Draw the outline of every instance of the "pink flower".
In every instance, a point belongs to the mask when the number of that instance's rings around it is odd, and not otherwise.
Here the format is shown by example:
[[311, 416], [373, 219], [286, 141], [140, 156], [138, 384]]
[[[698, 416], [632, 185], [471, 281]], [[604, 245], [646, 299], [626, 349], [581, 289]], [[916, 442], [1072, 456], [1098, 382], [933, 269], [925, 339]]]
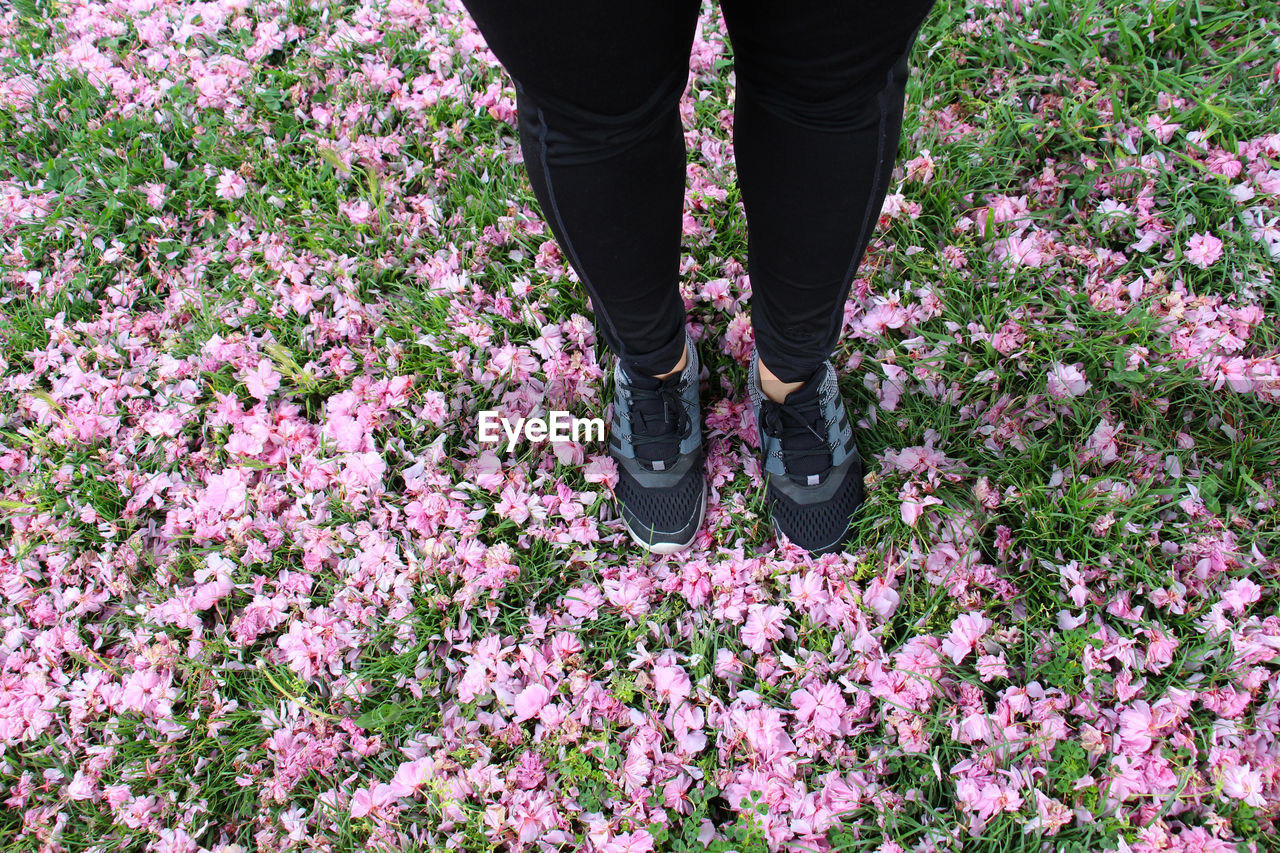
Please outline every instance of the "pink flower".
[[811, 722], [814, 728], [827, 735], [838, 734], [842, 726], [842, 716], [848, 705], [836, 684], [826, 683], [819, 687], [813, 688], [807, 687], [792, 693], [791, 698], [798, 720], [802, 722]]
[[979, 613], [966, 613], [959, 616], [953, 621], [950, 633], [942, 643], [942, 652], [950, 656], [953, 662], [957, 664], [972, 651], [976, 643], [992, 626], [993, 622]]
[[702, 300], [710, 302], [715, 308], [726, 311], [733, 310], [736, 306], [736, 302], [732, 288], [732, 283], [726, 278], [718, 278], [703, 285], [698, 295]]
[[394, 790], [389, 783], [377, 783], [372, 790], [360, 788], [352, 796], [350, 807], [351, 816], [358, 819], [395, 800]]
[[352, 818], [359, 818], [368, 814], [373, 809], [373, 803], [372, 798], [368, 789], [363, 787], [356, 790], [352, 796], [350, 806], [350, 813]]
[[882, 578], [876, 576], [867, 586], [864, 592], [863, 603], [870, 607], [883, 619], [888, 619], [896, 609], [900, 600], [898, 592], [887, 584]]
[[693, 811], [693, 803], [689, 800], [687, 792], [692, 780], [686, 773], [681, 773], [668, 781], [663, 787], [662, 797], [664, 806], [675, 811], [680, 814], [688, 815]]
[[906, 371], [897, 365], [889, 364], [882, 365], [887, 378], [882, 382], [877, 390], [877, 397], [882, 409], [889, 411], [895, 410], [903, 392], [905, 383]]
[[526, 687], [514, 700], [515, 720], [521, 722], [536, 716], [550, 700], [550, 691], [540, 683], [533, 683]]
[[735, 656], [732, 651], [724, 648], [718, 648], [713, 673], [716, 678], [731, 681], [738, 680], [743, 669], [742, 661]]
[[374, 210], [367, 201], [362, 199], [355, 203], [345, 202], [340, 202], [338, 206], [339, 212], [354, 224], [364, 224], [369, 222], [375, 218]]
[[1221, 258], [1223, 251], [1223, 244], [1220, 239], [1206, 233], [1193, 235], [1187, 245], [1186, 258], [1195, 265], [1201, 268], [1206, 268]]
[[907, 200], [905, 195], [901, 193], [891, 193], [886, 196], [882, 204], [882, 210], [880, 216], [895, 219], [908, 214], [912, 219], [917, 218], [918, 214], [913, 203]]
[[959, 727], [959, 732], [962, 736], [957, 739], [963, 743], [984, 742], [990, 740], [992, 727], [986, 711], [976, 711], [965, 716], [961, 721]]
[[1070, 823], [1074, 816], [1070, 808], [1058, 800], [1047, 796], [1038, 790], [1034, 790], [1037, 806], [1037, 817], [1026, 824], [1026, 828], [1038, 830], [1047, 835], [1055, 835], [1063, 827]]
[[414, 792], [432, 777], [433, 761], [430, 757], [421, 757], [401, 764], [389, 784], [394, 796], [398, 798], [413, 796]]
[[513, 797], [513, 801], [509, 809], [511, 827], [517, 832], [517, 837], [522, 844], [527, 844], [557, 825], [557, 816], [554, 804], [547, 792], [539, 791], [518, 791]]
[[1113, 802], [1118, 803], [1123, 802], [1136, 794], [1140, 795], [1148, 791], [1148, 785], [1138, 763], [1122, 754], [1112, 756], [1111, 765], [1114, 770], [1114, 775], [1110, 776], [1107, 792], [1108, 798]]
[[706, 746], [707, 738], [703, 729], [706, 717], [705, 712], [700, 708], [683, 702], [672, 715], [671, 728], [680, 749], [687, 754], [699, 753]]
[[1139, 700], [1119, 715], [1118, 750], [1128, 755], [1138, 755], [1144, 753], [1151, 748], [1153, 741], [1158, 735], [1159, 723], [1154, 718], [1150, 707], [1147, 702]]
[[1231, 186], [1228, 190], [1228, 192], [1238, 204], [1244, 204], [1253, 199], [1256, 194], [1255, 190], [1247, 184], [1242, 183]]
[[1217, 358], [1205, 363], [1212, 364], [1213, 386], [1214, 390], [1219, 390], [1225, 386], [1238, 393], [1247, 393], [1253, 389], [1253, 382], [1248, 370], [1248, 362], [1243, 358], [1236, 356], [1227, 359]]
[[1261, 792], [1263, 785], [1260, 771], [1252, 770], [1247, 763], [1226, 765], [1222, 769], [1223, 791], [1227, 796], [1240, 800], [1254, 807], [1261, 808], [1266, 807], [1266, 801]]
[[1159, 672], [1172, 662], [1174, 653], [1180, 645], [1179, 640], [1159, 630], [1153, 628], [1145, 629], [1150, 641], [1147, 647], [1144, 667], [1151, 672]]
[[1029, 212], [1028, 197], [1024, 196], [1014, 197], [1001, 194], [986, 196], [993, 217], [996, 222], [1016, 222], [1025, 218]]
[[754, 342], [754, 331], [749, 313], [745, 311], [739, 311], [728, 321], [725, 337], [725, 353], [741, 363], [745, 363], [750, 356]]
[[381, 482], [382, 475], [386, 470], [386, 463], [381, 454], [375, 451], [360, 453], [351, 453], [344, 457], [342, 470], [339, 475], [339, 479], [347, 489], [357, 491], [374, 487]]
[[766, 644], [783, 636], [783, 621], [786, 615], [784, 608], [774, 605], [766, 607], [754, 604], [749, 607], [747, 618], [741, 633], [741, 637], [745, 645], [757, 654], [763, 653]]
[[981, 681], [987, 682], [997, 677], [1001, 678], [1008, 677], [1008, 670], [1006, 662], [1002, 655], [982, 655], [977, 662], [977, 669]]
[[921, 495], [915, 483], [909, 482], [904, 486], [899, 495], [901, 502], [900, 511], [903, 521], [910, 526], [915, 526], [919, 518], [928, 506], [942, 504], [943, 500], [933, 495]]
[[609, 603], [617, 607], [625, 615], [636, 618], [648, 612], [649, 606], [645, 587], [633, 580], [605, 581], [605, 595]]
[[1174, 134], [1182, 126], [1177, 123], [1167, 122], [1163, 116], [1153, 114], [1147, 117], [1146, 126], [1161, 144], [1167, 144], [1171, 139]]
[[618, 477], [616, 461], [606, 455], [596, 454], [591, 456], [582, 469], [583, 477], [586, 482], [596, 484], [602, 484], [612, 488], [617, 484]]
[[1237, 613], [1243, 613], [1252, 604], [1258, 601], [1261, 596], [1261, 587], [1247, 578], [1240, 578], [1232, 581], [1222, 596], [1222, 600], [1227, 610]]
[[1209, 172], [1225, 176], [1233, 179], [1239, 177], [1243, 170], [1243, 164], [1235, 157], [1225, 151], [1217, 150], [1208, 156], [1206, 163]]
[[1066, 365], [1055, 361], [1048, 373], [1048, 392], [1051, 396], [1059, 399], [1079, 396], [1085, 393], [1091, 385], [1081, 370], [1082, 364]]
[[795, 746], [784, 723], [780, 712], [773, 708], [764, 707], [743, 711], [740, 728], [748, 744], [763, 758], [771, 758], [779, 755], [794, 752]]
[[804, 609], [815, 615], [822, 613], [822, 607], [831, 599], [825, 588], [823, 577], [819, 573], [810, 571], [805, 573], [792, 575], [789, 581], [790, 593], [790, 601], [799, 609]]
[[1104, 464], [1112, 462], [1119, 458], [1117, 437], [1124, 424], [1112, 425], [1104, 418], [1099, 423], [1088, 440], [1086, 452], [1081, 454], [1081, 459], [1094, 458]]
[[230, 576], [222, 575], [213, 581], [201, 584], [196, 587], [191, 603], [192, 609], [198, 611], [207, 610], [232, 592], [232, 585]]
[[70, 785], [65, 789], [71, 800], [85, 800], [92, 799], [95, 793], [94, 788], [93, 779], [82, 770], [77, 770]]
[[877, 304], [865, 313], [860, 320], [863, 334], [885, 336], [889, 329], [898, 329], [903, 327], [907, 321], [906, 315], [901, 305], [881, 300]]
[[207, 486], [200, 498], [200, 503], [205, 510], [217, 513], [243, 514], [247, 498], [247, 481], [244, 468], [233, 468], [209, 476]]
[[227, 200], [242, 198], [247, 192], [247, 183], [241, 175], [229, 169], [223, 169], [217, 183], [216, 195]]
[[468, 468], [468, 475], [478, 487], [490, 491], [502, 485], [506, 481], [501, 462], [495, 453], [491, 450], [484, 450]]
[[933, 178], [935, 173], [935, 163], [928, 149], [924, 149], [919, 156], [908, 161], [904, 165], [906, 180], [917, 180], [927, 185]]
[[1049, 257], [1041, 248], [1034, 232], [1028, 236], [1011, 235], [1006, 238], [998, 240], [993, 244], [992, 253], [993, 258], [998, 261], [1003, 261], [1006, 265], [1015, 267], [1020, 266], [1038, 267], [1042, 266], [1048, 261]]
[[162, 207], [167, 197], [167, 189], [163, 184], [157, 183], [148, 183], [144, 185], [146, 192], [146, 198], [148, 205], [155, 209]]
[[654, 689], [673, 706], [679, 705], [690, 693], [692, 688], [691, 681], [682, 666], [657, 666], [652, 673]]
[[631, 749], [622, 765], [622, 779], [624, 788], [629, 791], [633, 791], [645, 784], [648, 780], [653, 768], [653, 763], [645, 753]]
[[633, 832], [621, 833], [617, 834], [608, 842], [599, 848], [601, 853], [651, 853], [654, 849], [654, 841], [651, 835], [645, 830], [637, 830]]
[[564, 595], [564, 608], [573, 617], [579, 619], [596, 619], [599, 606], [604, 603], [604, 597], [596, 586], [584, 586], [571, 589]]
[[323, 431], [325, 436], [332, 439], [336, 448], [344, 452], [353, 452], [368, 449], [364, 447], [366, 432], [359, 420], [348, 415], [337, 413], [329, 415]]
[[245, 380], [247, 389], [252, 396], [263, 401], [267, 400], [281, 385], [281, 378], [269, 359], [260, 360], [255, 368], [248, 371]]
[[539, 754], [531, 750], [525, 750], [521, 755], [513, 770], [513, 778], [517, 787], [527, 790], [538, 787], [545, 778], [545, 762]]
[[1271, 195], [1280, 194], [1280, 169], [1271, 169], [1267, 171], [1259, 173], [1254, 175], [1254, 181], [1260, 191]]
[[977, 822], [971, 822], [971, 826], [981, 826], [999, 811], [1001, 806], [1001, 788], [997, 783], [984, 780], [980, 778], [962, 777], [956, 780], [957, 799], [973, 812]]

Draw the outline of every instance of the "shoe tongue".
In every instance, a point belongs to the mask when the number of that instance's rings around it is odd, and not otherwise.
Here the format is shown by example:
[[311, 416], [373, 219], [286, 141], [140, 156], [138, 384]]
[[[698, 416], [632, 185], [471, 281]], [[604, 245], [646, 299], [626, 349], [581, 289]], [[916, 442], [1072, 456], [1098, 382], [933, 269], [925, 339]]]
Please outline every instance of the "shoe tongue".
[[643, 375], [634, 375], [628, 370], [626, 372], [627, 380], [632, 387], [648, 390], [655, 390], [659, 388], [665, 380], [661, 380], [651, 376]]
[[[807, 410], [803, 415], [792, 408], [792, 413], [809, 419], [809, 424], [820, 434], [821, 438], [808, 431], [801, 432], [797, 430], [794, 434], [783, 439], [783, 450], [808, 450], [826, 446], [826, 437], [821, 418], [821, 409], [808, 404], [818, 403], [819, 398], [818, 391], [825, 372], [821, 368], [800, 387], [793, 390], [786, 396], [784, 405], [789, 408], [804, 404], [806, 409], [812, 411], [812, 416]], [[788, 466], [789, 473], [801, 475], [806, 475], [822, 473], [830, 467], [831, 459], [829, 454], [807, 456], [792, 460]], [[783, 423], [794, 423], [795, 417]]]
[[[661, 459], [669, 459], [678, 454], [681, 441], [678, 432], [679, 422], [678, 413], [665, 405], [663, 399], [645, 397], [634, 401], [632, 408], [632, 431], [641, 435], [671, 435], [671, 441], [645, 443], [635, 448], [636, 458], [650, 462]], [[678, 388], [681, 376], [678, 372], [662, 380], [648, 376], [632, 377], [627, 373], [633, 388], [654, 391], [663, 388]]]

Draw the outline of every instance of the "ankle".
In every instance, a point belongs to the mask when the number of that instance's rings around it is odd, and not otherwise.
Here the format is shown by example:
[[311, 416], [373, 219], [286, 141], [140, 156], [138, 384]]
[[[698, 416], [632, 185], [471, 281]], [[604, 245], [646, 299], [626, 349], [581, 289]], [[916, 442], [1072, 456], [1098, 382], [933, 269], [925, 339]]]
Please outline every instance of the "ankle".
[[760, 389], [767, 398], [777, 403], [784, 403], [787, 396], [790, 392], [801, 387], [804, 383], [803, 381], [791, 382], [783, 382], [765, 365], [763, 361], [759, 361], [759, 381]]
[[672, 370], [654, 377], [659, 380], [667, 378], [684, 370], [688, 362], [688, 354], [687, 345], [682, 351], [680, 359]]

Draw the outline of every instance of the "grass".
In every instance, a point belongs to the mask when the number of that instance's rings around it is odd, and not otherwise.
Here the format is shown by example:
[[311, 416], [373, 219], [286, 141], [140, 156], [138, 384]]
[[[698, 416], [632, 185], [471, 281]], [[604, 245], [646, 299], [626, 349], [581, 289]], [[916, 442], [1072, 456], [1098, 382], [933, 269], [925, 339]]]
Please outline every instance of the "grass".
[[[31, 454], [32, 467], [7, 469], [1, 526], [25, 596], [5, 612], [26, 638], [50, 629], [53, 604], [105, 589], [100, 605], [73, 611], [70, 624], [89, 652], [61, 665], [70, 678], [130, 668], [150, 654], [174, 658], [173, 715], [165, 728], [139, 713], [92, 711], [77, 728], [58, 710], [56, 726], [7, 753], [0, 778], [10, 790], [60, 773], [64, 784], [110, 743], [101, 782], [199, 809], [199, 844], [270, 845], [288, 807], [329, 811], [333, 824], [312, 829], [338, 851], [389, 844], [382, 829], [320, 799], [357, 773], [366, 787], [394, 776], [397, 753], [355, 759], [337, 718], [396, 744], [441, 730], [449, 672], [433, 663], [463, 620], [518, 638], [571, 587], [619, 570], [619, 561], [494, 518], [497, 492], [473, 491], [474, 540], [511, 546], [520, 575], [463, 607], [460, 582], [425, 559], [399, 619], [372, 605], [340, 693], [329, 673], [307, 682], [282, 662], [258, 669], [289, 623], [241, 649], [227, 635], [256, 595], [238, 588], [202, 619], [203, 637], [148, 613], [219, 552], [242, 557], [247, 542], [224, 531], [211, 540], [174, 526], [166, 552], [154, 535], [192, 503], [178, 486], [133, 514], [123, 476], [185, 471], [192, 484], [233, 464], [276, 476], [292, 463], [241, 460], [226, 449], [231, 428], [209, 424], [226, 394], [254, 404], [244, 377], [250, 354], [207, 355], [213, 338], [262, 347], [283, 377], [279, 393], [319, 427], [328, 403], [363, 377], [415, 376], [406, 412], [443, 389], [454, 406], [439, 429], [401, 418], [377, 430], [391, 496], [360, 507], [329, 493], [303, 508], [322, 527], [410, 544], [390, 528], [409, 467], [443, 435], [444, 473], [460, 481], [475, 440], [456, 425], [501, 404], [512, 382], [470, 383], [492, 353], [458, 323], [452, 295], [433, 289], [426, 265], [458, 259], [497, 343], [527, 346], [549, 324], [592, 314], [582, 290], [536, 261], [550, 233], [516, 233], [497, 248], [484, 235], [538, 209], [506, 123], [449, 98], [413, 116], [357, 72], [375, 54], [411, 81], [434, 61], [418, 32], [390, 26], [382, 42], [315, 55], [292, 41], [253, 64], [238, 108], [201, 107], [200, 91], [184, 78], [158, 104], [127, 110], [76, 70], [43, 78], [29, 112], [0, 107], [0, 180], [52, 195], [47, 217], [8, 229], [0, 317], [0, 373], [48, 396], [56, 391], [50, 352], [82, 349], [139, 396], [187, 401], [179, 438], [116, 445], [144, 417], [125, 408], [117, 433], [75, 442], [58, 414], [39, 420], [21, 393], [0, 404], [0, 451]], [[1280, 516], [1267, 485], [1280, 447], [1273, 402], [1209, 388], [1193, 366], [1178, 363], [1157, 305], [1147, 302], [1124, 314], [1095, 309], [1087, 295], [1097, 281], [1176, 276], [1194, 293], [1280, 313], [1280, 294], [1265, 247], [1247, 238], [1225, 181], [1185, 155], [1180, 142], [1193, 130], [1227, 151], [1280, 127], [1280, 107], [1266, 90], [1278, 22], [1247, 2], [1044, 1], [998, 32], [990, 10], [944, 1], [933, 11], [917, 46], [900, 154], [930, 150], [944, 178], [892, 186], [922, 209], [879, 230], [861, 270], [873, 295], [931, 286], [943, 308], [909, 334], [843, 338], [836, 362], [865, 358], [842, 376], [867, 461], [922, 442], [930, 430], [964, 477], [938, 486], [938, 519], [911, 527], [899, 515], [904, 473], [882, 469], [858, 523], [869, 575], [900, 564], [900, 606], [875, 632], [890, 655], [921, 634], [945, 635], [957, 614], [976, 607], [1010, 629], [1009, 678], [986, 683], [961, 666], [947, 672], [994, 703], [999, 689], [1033, 680], [1077, 698], [1095, 678], [1080, 665], [1097, 623], [1062, 630], [1065, 589], [1056, 568], [1075, 560], [1102, 587], [1141, 596], [1168, 583], [1184, 552], [1229, 525], [1240, 552], [1276, 553]], [[1024, 814], [1001, 814], [972, 834], [958, 822], [952, 766], [980, 752], [951, 738], [947, 701], [925, 712], [926, 752], [903, 752], [888, 721], [849, 740], [862, 765], [819, 755], [813, 770], [872, 768], [894, 804], [866, 802], [829, 835], [834, 850], [875, 851], [887, 839], [909, 848], [928, 839], [966, 851], [1094, 850], [1136, 837], [1137, 824], [1073, 782], [1096, 768], [1074, 740], [1056, 742], [1042, 789], [1095, 815], [1049, 839], [1023, 830]], [[735, 693], [712, 672], [717, 649], [742, 650], [737, 628], [672, 594], [638, 620], [609, 611], [577, 629], [583, 667], [632, 708], [647, 695], [621, 663], [641, 643], [697, 657], [689, 676], [727, 705]], [[959, 225], [989, 195], [1021, 196], [1048, 164], [1061, 182], [1055, 196], [1032, 203], [1034, 224], [1071, 249], [1041, 268], [1007, 268], [990, 257], [991, 239]], [[536, 745], [586, 810], [623, 809], [618, 747], [578, 752], [554, 741], [506, 743], [486, 731], [474, 746], [510, 763]], [[284, 594], [290, 619], [311, 606], [360, 613], [361, 583], [334, 566], [306, 567], [308, 546], [292, 528], [267, 561], [238, 564], [237, 583], [305, 576], [308, 591]], [[1181, 644], [1168, 668], [1145, 676], [1150, 698], [1191, 683], [1228, 684], [1237, 673], [1201, 624], [1211, 601], [1195, 600], [1182, 612], [1148, 610]], [[728, 194], [695, 217], [711, 237], [685, 246], [694, 290], [746, 256], [746, 224], [731, 171], [688, 153]], [[691, 813], [656, 831], [660, 850], [704, 850], [690, 829], [710, 819], [725, 835], [706, 850], [767, 850], [752, 808], [733, 810], [713, 783], [691, 789]], [[347, 754], [306, 771], [275, 801], [256, 787], [277, 773], [265, 740], [300, 715], [315, 738], [332, 737]], [[2, 73], [36, 75], [64, 37], [64, 4], [21, 0]], [[66, 800], [62, 850], [143, 849], [152, 837], [93, 801]], [[1148, 179], [1171, 241], [1145, 254], [1132, 250], [1133, 226], [1108, 226], [1096, 211], [1104, 180], [1129, 199]], [[745, 496], [714, 535], [751, 553], [772, 535], [759, 483], [738, 470], [723, 492]], [[712, 400], [741, 398], [747, 369], [719, 345], [730, 314], [700, 303]], [[971, 543], [997, 583], [974, 583], [959, 597], [928, 576], [927, 559], [955, 542]], [[508, 466], [594, 496], [586, 512], [611, 517], [605, 490], [529, 445]], [[697, 83], [693, 127], [724, 139], [728, 63]], [[865, 379], [884, 379], [883, 362], [928, 372], [937, 390], [914, 386], [888, 411]], [[1269, 845], [1273, 812], [1234, 803], [1214, 806], [1241, 841]], [[304, 311], [282, 295], [289, 270], [270, 252], [273, 242], [330, 291]], [[1080, 364], [1093, 387], [1071, 400], [1044, 400], [1047, 374], [1055, 363]], [[17, 809], [0, 812], [4, 851], [45, 850], [49, 826], [32, 832]], [[1079, 454], [1101, 419], [1124, 425], [1117, 462], [1084, 461]], [[1223, 236], [1228, 259], [1203, 271], [1184, 261], [1187, 238], [1207, 230]], [[205, 359], [184, 391], [177, 375], [128, 376], [143, 352], [151, 359]], [[837, 630], [793, 614], [791, 651], [830, 652]], [[302, 92], [309, 108], [368, 108], [342, 141], [297, 105]], [[319, 10], [295, 1], [285, 17], [310, 31], [352, 18], [354, 3]], [[1119, 136], [1157, 111], [1183, 126], [1176, 145]], [[401, 813], [401, 830], [427, 833], [442, 820], [438, 796]], [[89, 557], [134, 550], [134, 568], [105, 588]], [[748, 664], [745, 682], [773, 705], [786, 707], [792, 682], [762, 677]], [[395, 151], [358, 154], [348, 169], [335, 151], [363, 136], [398, 139]], [[472, 95], [504, 77], [474, 60], [452, 57]], [[142, 62], [136, 30], [95, 42], [107, 56]], [[465, 850], [487, 850], [484, 809], [465, 803]], [[431, 196], [436, 225], [412, 236], [405, 199]], [[225, 171], [248, 175], [259, 189], [237, 200], [217, 196], [217, 178]], [[521, 278], [529, 278], [532, 316], [499, 316]], [[92, 327], [121, 300], [135, 329], [125, 336]], [[1008, 354], [980, 337], [1017, 322], [1026, 342]], [[251, 30], [224, 30], [211, 41], [233, 57], [253, 45]], [[1128, 637], [1133, 629], [1095, 593], [1085, 610]], [[1194, 484], [1212, 517], [1192, 522], [1174, 508]], [[378, 212], [369, 224], [352, 224], [339, 205], [364, 199]], [[1247, 573], [1265, 589], [1258, 609], [1275, 611], [1275, 574]], [[573, 403], [583, 417], [604, 415], [609, 379], [596, 398]], [[1254, 331], [1258, 353], [1280, 349], [1275, 323]], [[1002, 499], [987, 510], [972, 490], [979, 474]], [[954, 139], [939, 117], [945, 109], [974, 129]], [[1211, 742], [1214, 719], [1195, 719], [1198, 750]], [[1010, 528], [1015, 546], [1002, 556], [994, 546], [997, 527]], [[1140, 158], [1155, 153], [1171, 167], [1150, 177]], [[1099, 250], [1125, 254], [1103, 274], [1095, 270]], [[940, 250], [959, 248], [970, 263], [956, 270]], [[783, 578], [768, 576], [758, 588], [784, 597]], [[146, 185], [164, 185], [163, 206], [147, 204]], [[1127, 367], [1140, 350], [1163, 372]], [[312, 491], [294, 479], [291, 502]], [[406, 835], [401, 849], [432, 849]]]

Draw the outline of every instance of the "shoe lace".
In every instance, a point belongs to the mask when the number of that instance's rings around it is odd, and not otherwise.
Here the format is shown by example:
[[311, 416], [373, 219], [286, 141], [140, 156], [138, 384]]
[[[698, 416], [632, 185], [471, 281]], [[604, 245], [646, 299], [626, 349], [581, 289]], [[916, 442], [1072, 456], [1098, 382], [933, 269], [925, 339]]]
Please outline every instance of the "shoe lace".
[[816, 399], [795, 403], [781, 404], [766, 398], [764, 402], [764, 422], [767, 435], [780, 439], [780, 452], [784, 466], [789, 471], [795, 467], [794, 463], [802, 459], [829, 455], [830, 449], [825, 429], [826, 424], [820, 401]]
[[[631, 441], [635, 448], [674, 441], [681, 442], [692, 434], [693, 425], [691, 415], [678, 384], [664, 384], [655, 389], [634, 387], [630, 388], [631, 400]], [[661, 414], [656, 410], [639, 404], [659, 401], [662, 405]], [[674, 420], [674, 431], [668, 427]]]

